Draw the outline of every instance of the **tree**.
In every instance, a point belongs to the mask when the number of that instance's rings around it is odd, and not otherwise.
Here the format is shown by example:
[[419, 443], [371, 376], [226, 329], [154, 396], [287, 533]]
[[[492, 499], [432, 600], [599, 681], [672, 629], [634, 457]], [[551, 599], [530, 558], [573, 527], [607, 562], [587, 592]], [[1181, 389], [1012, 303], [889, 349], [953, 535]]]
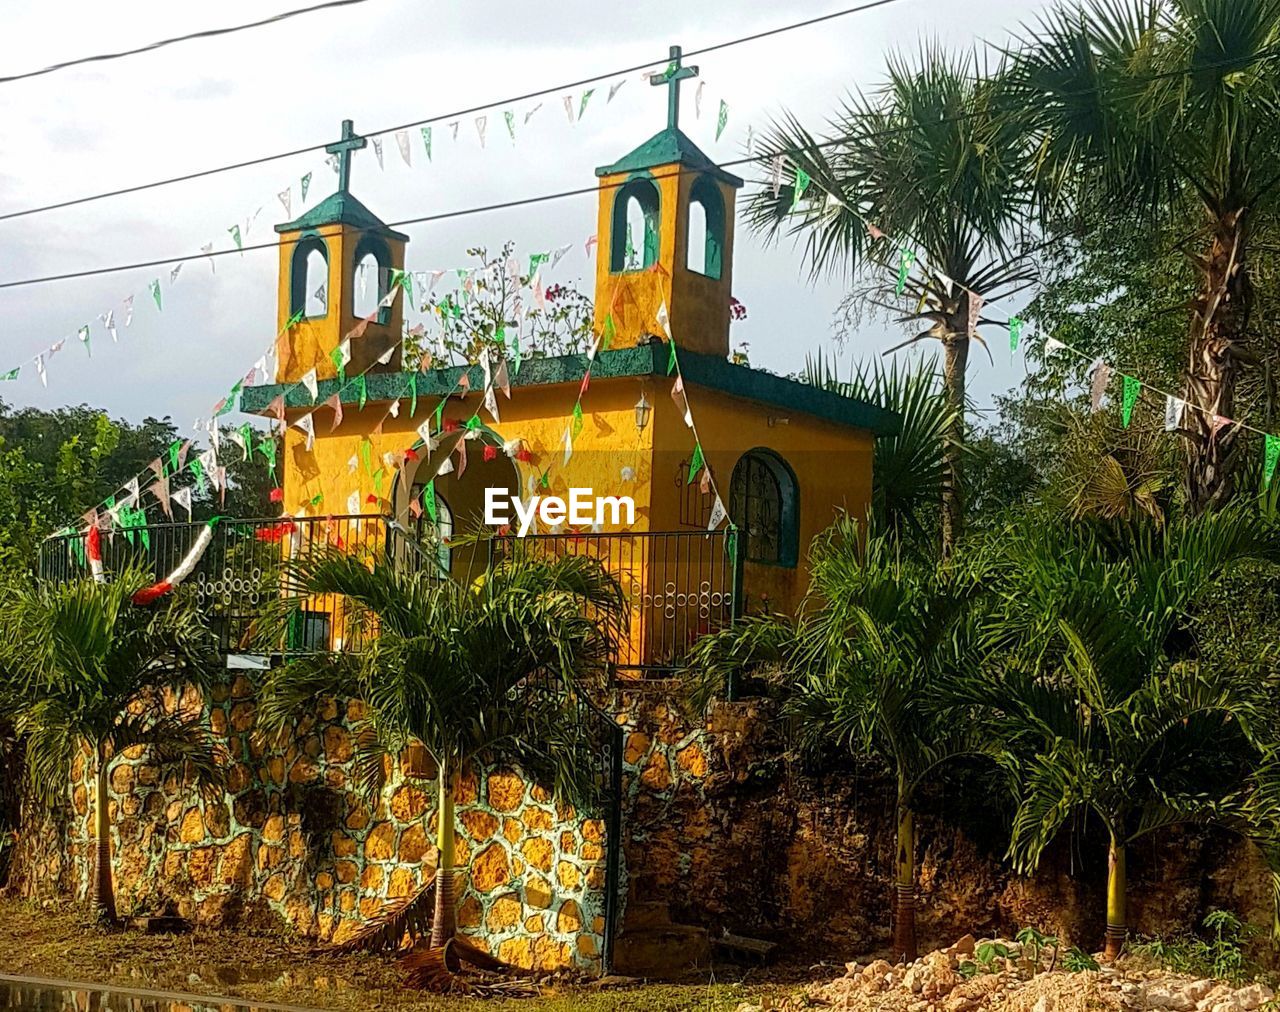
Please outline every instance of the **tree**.
[[1108, 837], [1106, 954], [1117, 956], [1127, 933], [1126, 855], [1132, 842], [1179, 823], [1224, 823], [1259, 841], [1280, 886], [1280, 822], [1276, 817], [1271, 704], [1259, 696], [1255, 677], [1201, 661], [1189, 631], [1195, 610], [1225, 573], [1245, 560], [1280, 560], [1274, 533], [1258, 516], [1232, 510], [1164, 525], [1142, 522], [1106, 527], [1033, 525], [1004, 535], [1001, 584], [1002, 604], [989, 650], [995, 665], [962, 676], [952, 689], [958, 701], [973, 704], [1002, 746], [1001, 760], [1014, 781], [1017, 805], [1008, 852], [1019, 872], [1033, 870], [1045, 848], [1063, 828], [1090, 814], [1097, 818]]
[[807, 360], [801, 378], [808, 383], [847, 397], [869, 401], [898, 414], [902, 421], [900, 432], [875, 438], [871, 514], [872, 527], [901, 540], [923, 542], [937, 529], [936, 512], [944, 482], [944, 442], [959, 417], [940, 388], [940, 378], [934, 361], [921, 362], [909, 368], [900, 367], [897, 360], [887, 367], [875, 363], [870, 367], [855, 367], [846, 381], [839, 378], [835, 362], [820, 355]]
[[130, 603], [132, 594], [152, 581], [148, 575], [129, 569], [107, 584], [87, 579], [58, 585], [17, 583], [9, 587], [0, 614], [7, 635], [0, 639], [0, 695], [12, 714], [17, 732], [25, 739], [26, 774], [38, 797], [50, 805], [65, 804], [76, 753], [85, 754], [95, 783], [94, 820], [97, 849], [91, 899], [98, 917], [109, 923], [117, 920], [111, 863], [108, 787], [112, 764], [129, 749], [141, 746], [160, 764], [179, 764], [192, 781], [209, 789], [221, 781], [220, 753], [203, 717], [202, 704], [184, 693], [184, 689], [204, 687], [213, 668], [210, 633], [189, 601], [176, 594], [146, 609]]
[[[576, 556], [546, 559], [524, 554], [494, 563], [482, 578], [467, 584], [440, 577], [432, 568], [417, 568], [334, 553], [294, 563], [288, 580], [294, 594], [341, 595], [352, 624], [377, 626], [362, 653], [296, 659], [270, 674], [263, 689], [260, 713], [265, 727], [288, 727], [310, 701], [327, 694], [358, 697], [367, 703], [368, 717], [355, 733], [368, 790], [380, 789], [384, 758], [420, 745], [435, 762], [438, 794], [438, 856], [432, 948], [445, 947], [455, 936], [455, 873], [454, 800], [460, 775], [471, 763], [510, 763], [569, 800], [589, 800], [598, 782], [590, 728], [584, 724], [581, 694], [608, 663], [628, 609], [618, 585], [595, 560]], [[272, 638], [286, 629], [296, 601], [285, 598], [265, 633]]]
[[[1004, 113], [1001, 70], [988, 75], [975, 54], [953, 55], [933, 45], [923, 49], [916, 67], [897, 56], [890, 61], [887, 81], [876, 93], [849, 97], [833, 119], [829, 136], [818, 138], [789, 113], [772, 126], [761, 148], [762, 165], [780, 155], [812, 178], [811, 197], [794, 208], [795, 187], [783, 185], [776, 194], [767, 179], [745, 208], [750, 227], [773, 237], [783, 233], [805, 237], [805, 255], [813, 274], [866, 279], [881, 297], [898, 297], [899, 322], [927, 326], [906, 343], [935, 337], [944, 347], [943, 387], [953, 416], [944, 443], [942, 542], [944, 555], [949, 554], [962, 530], [964, 514], [962, 482], [967, 363], [971, 338], [981, 340], [976, 327], [994, 322], [980, 317], [980, 306], [1015, 292], [1034, 278], [1027, 221], [1031, 206], [1030, 172], [1021, 124]], [[895, 282], [914, 254], [926, 268], [910, 272], [901, 285]]]
[[1252, 347], [1254, 294], [1249, 262], [1257, 220], [1272, 212], [1280, 175], [1273, 166], [1280, 135], [1280, 69], [1274, 57], [1280, 41], [1280, 0], [1088, 0], [1080, 6], [1052, 12], [1035, 25], [1010, 79], [1029, 132], [1048, 215], [1057, 218], [1064, 204], [1086, 220], [1128, 215], [1154, 223], [1157, 232], [1191, 223], [1190, 234], [1178, 242], [1194, 272], [1195, 283], [1184, 353], [1183, 396], [1199, 410], [1187, 410], [1181, 426], [1189, 441], [1185, 480], [1187, 500], [1196, 511], [1223, 506], [1231, 497], [1241, 433], [1232, 427], [1215, 433], [1214, 414], [1232, 418], [1238, 410], [1237, 385], [1256, 353]]
[[896, 830], [894, 883], [894, 957], [908, 961], [916, 958], [915, 915], [915, 814], [922, 789], [937, 779], [942, 765], [983, 749], [968, 723], [945, 716], [943, 687], [966, 660], [978, 584], [971, 576], [950, 565], [905, 558], [885, 535], [873, 534], [844, 517], [816, 539], [811, 552], [811, 588], [799, 622], [793, 663], [800, 676], [788, 708], [803, 742], [811, 749], [836, 745], [859, 755], [875, 755], [887, 765], [896, 783]]

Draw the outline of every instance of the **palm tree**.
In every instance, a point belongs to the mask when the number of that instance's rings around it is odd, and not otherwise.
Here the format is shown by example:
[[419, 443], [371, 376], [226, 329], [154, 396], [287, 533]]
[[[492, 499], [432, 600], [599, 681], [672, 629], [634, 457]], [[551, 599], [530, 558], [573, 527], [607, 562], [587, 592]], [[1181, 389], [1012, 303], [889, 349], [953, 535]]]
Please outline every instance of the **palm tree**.
[[794, 662], [801, 675], [788, 708], [804, 744], [811, 749], [835, 746], [880, 758], [889, 768], [896, 782], [896, 834], [894, 880], [894, 956], [907, 962], [916, 958], [915, 915], [915, 814], [922, 789], [937, 778], [941, 765], [983, 748], [966, 723], [943, 718], [941, 688], [967, 653], [978, 583], [950, 565], [903, 558], [898, 547], [882, 534], [870, 535], [854, 521], [844, 517], [816, 539], [811, 550], [811, 587], [797, 631]]
[[1258, 742], [1257, 722], [1271, 720], [1253, 679], [1199, 660], [1188, 644], [1191, 612], [1222, 574], [1244, 559], [1280, 560], [1274, 533], [1258, 519], [1233, 510], [1159, 526], [1149, 522], [1112, 529], [1039, 525], [1025, 532], [1005, 534], [999, 630], [991, 653], [999, 658], [997, 672], [960, 678], [955, 698], [974, 705], [1003, 747], [1002, 760], [1015, 782], [1017, 805], [1008, 852], [1019, 872], [1034, 869], [1046, 847], [1067, 824], [1094, 815], [1108, 836], [1106, 955], [1114, 959], [1127, 936], [1126, 852], [1133, 842], [1178, 823], [1218, 823], [1234, 827], [1260, 843], [1273, 873], [1280, 873], [1280, 821], [1276, 819], [1274, 765]]
[[214, 788], [221, 779], [221, 755], [204, 719], [202, 705], [185, 703], [184, 689], [205, 687], [213, 667], [212, 636], [188, 597], [174, 594], [148, 608], [131, 604], [132, 595], [153, 580], [141, 570], [125, 570], [108, 583], [85, 580], [61, 584], [41, 582], [11, 586], [0, 615], [6, 635], [0, 639], [0, 693], [25, 744], [26, 773], [35, 794], [51, 806], [65, 803], [76, 753], [85, 753], [95, 785], [93, 803], [97, 852], [90, 899], [100, 920], [117, 921], [111, 862], [108, 786], [112, 765], [129, 749], [142, 747], [160, 764], [179, 764], [189, 778], [204, 788]]
[[805, 382], [850, 398], [870, 401], [899, 415], [902, 423], [899, 433], [877, 436], [875, 443], [871, 511], [871, 526], [896, 538], [923, 542], [936, 527], [931, 513], [940, 501], [945, 475], [943, 448], [946, 435], [959, 419], [941, 389], [941, 379], [933, 359], [904, 367], [896, 360], [886, 367], [877, 362], [853, 367], [847, 380], [841, 379], [835, 361], [820, 354], [807, 359], [801, 377]]
[[1026, 223], [1031, 206], [1030, 173], [1021, 125], [1002, 111], [1001, 70], [988, 74], [975, 54], [949, 54], [936, 45], [923, 48], [916, 67], [899, 57], [891, 58], [886, 84], [872, 94], [848, 97], [832, 121], [827, 136], [816, 136], [789, 113], [773, 125], [760, 149], [762, 165], [781, 155], [812, 177], [811, 199], [793, 212], [794, 187], [781, 186], [776, 197], [767, 179], [745, 208], [750, 227], [769, 236], [803, 235], [806, 259], [814, 276], [870, 277], [882, 297], [895, 294], [902, 255], [914, 252], [927, 267], [910, 273], [899, 294], [900, 322], [925, 326], [906, 343], [935, 337], [944, 347], [944, 388], [952, 415], [944, 446], [942, 541], [944, 555], [951, 551], [963, 525], [962, 466], [966, 377], [970, 338], [977, 339], [981, 307], [1028, 284], [1033, 277]]
[[1166, 228], [1191, 230], [1182, 247], [1199, 280], [1189, 322], [1183, 397], [1202, 410], [1187, 410], [1181, 427], [1189, 439], [1185, 481], [1188, 500], [1196, 511], [1222, 505], [1231, 497], [1240, 432], [1232, 427], [1215, 432], [1213, 414], [1232, 418], [1238, 409], [1237, 388], [1245, 367], [1255, 358], [1249, 347], [1253, 292], [1249, 264], [1251, 232], [1260, 213], [1273, 206], [1279, 176], [1274, 157], [1280, 137], [1280, 0], [1086, 0], [1081, 6], [1053, 11], [1034, 26], [1012, 77], [1022, 120], [1027, 124], [1050, 217], [1058, 216], [1064, 202], [1085, 220], [1112, 222], [1128, 214]]
[[[484, 576], [470, 584], [440, 578], [436, 573], [337, 552], [295, 562], [288, 573], [291, 593], [342, 596], [350, 622], [377, 628], [361, 653], [297, 659], [271, 673], [262, 692], [261, 718], [266, 728], [287, 728], [317, 697], [332, 694], [358, 697], [367, 703], [368, 716], [356, 734], [366, 790], [380, 790], [385, 759], [417, 746], [425, 750], [436, 764], [438, 797], [437, 862], [431, 946], [438, 951], [455, 939], [455, 798], [460, 775], [471, 763], [510, 763], [563, 798], [588, 801], [599, 784], [590, 728], [583, 719], [585, 681], [604, 672], [628, 612], [619, 585], [595, 560], [579, 556], [541, 558], [523, 552], [493, 564]], [[295, 603], [284, 597], [266, 634], [273, 637], [287, 627]]]

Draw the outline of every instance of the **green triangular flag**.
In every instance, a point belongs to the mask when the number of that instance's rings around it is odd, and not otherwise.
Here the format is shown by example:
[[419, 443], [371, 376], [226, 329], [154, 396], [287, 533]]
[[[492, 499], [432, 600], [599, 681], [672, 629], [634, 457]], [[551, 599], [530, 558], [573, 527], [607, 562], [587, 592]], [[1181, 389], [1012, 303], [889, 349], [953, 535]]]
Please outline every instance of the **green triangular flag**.
[[549, 488], [549, 467], [540, 475], [540, 487], [544, 489]]
[[87, 563], [85, 548], [84, 538], [80, 537], [75, 537], [70, 540], [71, 550], [79, 565], [85, 566]]
[[367, 400], [367, 382], [365, 376], [361, 375], [355, 379], [357, 394], [358, 410], [363, 410]]
[[230, 227], [228, 230], [232, 237], [237, 249], [242, 249], [242, 238], [240, 229], [238, 224]]
[[302, 198], [305, 202], [312, 177], [312, 173], [308, 171], [301, 179], [301, 192]]
[[1280, 437], [1270, 434], [1266, 434], [1264, 444], [1264, 470], [1263, 474], [1264, 486], [1269, 487], [1274, 476], [1277, 465], [1280, 460]]
[[426, 126], [421, 129], [422, 137], [427, 158], [430, 162], [432, 158], [432, 127]]
[[168, 450], [171, 469], [170, 474], [176, 474], [180, 467], [179, 459], [182, 442], [178, 440], [171, 443]]
[[22, 367], [17, 367], [0, 376], [0, 381], [16, 381], [18, 378]]
[[722, 100], [720, 101], [715, 138], [717, 142], [727, 125], [728, 113], [728, 107], [726, 101]]
[[897, 282], [895, 288], [895, 294], [901, 295], [904, 290], [912, 266], [915, 260], [915, 251], [902, 246], [899, 252], [899, 266]]
[[406, 299], [411, 304], [413, 299], [412, 280], [412, 274], [406, 270], [402, 272], [399, 282], [406, 294]]
[[422, 497], [425, 511], [434, 524], [438, 518], [434, 479], [425, 485]]
[[274, 474], [276, 466], [276, 447], [274, 439], [269, 435], [262, 439], [257, 448], [265, 457], [270, 471]]
[[550, 258], [550, 254], [546, 252], [531, 254], [528, 274], [532, 277], [536, 273], [539, 266], [543, 263], [547, 262]]
[[304, 310], [300, 309], [286, 321], [285, 328], [287, 330], [291, 329], [299, 323], [300, 323], [304, 315]]
[[574, 406], [572, 416], [572, 426], [571, 430], [573, 439], [577, 439], [583, 427], [583, 414], [580, 401], [577, 401]]
[[469, 431], [475, 431], [481, 429], [482, 423], [477, 410], [477, 412], [465, 423], [465, 428]]
[[1133, 408], [1139, 397], [1141, 386], [1140, 381], [1133, 377], [1126, 375], [1122, 375], [1123, 384], [1122, 401], [1122, 420], [1125, 427], [1129, 426], [1131, 419]]
[[705, 464], [703, 453], [700, 443], [695, 443], [695, 449], [690, 462], [688, 475], [687, 486], [692, 486], [694, 479]]
[[580, 120], [584, 111], [590, 98], [594, 92], [595, 88], [584, 90], [581, 98], [578, 117]]
[[198, 457], [193, 457], [189, 465], [195, 479], [199, 493], [203, 495], [206, 490], [206, 486], [204, 469]]
[[363, 437], [360, 444], [359, 451], [362, 465], [366, 472], [372, 473], [371, 462], [371, 442], [368, 437]]
[[601, 349], [605, 351], [609, 349], [616, 335], [616, 327], [612, 315], [608, 313], [602, 331]]
[[513, 112], [509, 110], [504, 112], [505, 123], [513, 143], [515, 139], [514, 126], [515, 117]]
[[323, 493], [318, 493], [308, 501], [308, 505], [312, 507], [318, 507], [323, 505], [324, 498]]
[[443, 398], [438, 404], [435, 410], [435, 414], [436, 432], [439, 433], [442, 431], [443, 427], [442, 417], [445, 404], [445, 400]]
[[372, 476], [375, 495], [382, 499], [382, 484], [385, 472], [383, 468], [379, 468]]
[[811, 179], [809, 175], [804, 169], [797, 167], [796, 169], [791, 210], [794, 210], [810, 185]]
[[418, 373], [410, 373], [409, 383], [411, 394], [410, 417], [415, 417], [418, 398]]
[[162, 311], [162, 298], [159, 278], [151, 282], [149, 287], [154, 300], [157, 306], [158, 310]]
[[341, 384], [345, 384], [345, 358], [341, 346], [335, 348], [328, 354], [335, 367], [338, 379]]
[[1016, 315], [1009, 318], [1009, 334], [1011, 351], [1016, 351], [1019, 344], [1022, 325], [1021, 319]]
[[669, 354], [667, 368], [667, 375], [671, 375], [677, 368], [677, 358], [676, 347], [673, 340], [668, 342], [669, 346]]

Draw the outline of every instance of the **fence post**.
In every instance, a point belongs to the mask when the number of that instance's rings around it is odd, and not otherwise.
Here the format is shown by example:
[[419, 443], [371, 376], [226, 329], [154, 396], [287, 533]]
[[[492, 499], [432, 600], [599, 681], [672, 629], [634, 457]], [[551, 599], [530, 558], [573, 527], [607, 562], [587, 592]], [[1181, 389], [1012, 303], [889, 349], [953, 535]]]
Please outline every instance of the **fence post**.
[[[743, 611], [744, 605], [742, 598], [743, 576], [742, 555], [739, 549], [739, 532], [735, 524], [730, 523], [725, 530], [726, 546], [732, 569], [732, 606], [729, 623], [734, 625]], [[726, 699], [730, 702], [738, 701], [740, 688], [739, 683], [739, 671], [731, 670], [726, 681]]]
[[618, 927], [621, 859], [623, 846], [622, 827], [624, 732], [616, 722], [609, 720], [610, 765], [610, 793], [606, 839], [604, 934], [602, 952], [602, 971], [604, 975], [612, 974], [615, 941]]

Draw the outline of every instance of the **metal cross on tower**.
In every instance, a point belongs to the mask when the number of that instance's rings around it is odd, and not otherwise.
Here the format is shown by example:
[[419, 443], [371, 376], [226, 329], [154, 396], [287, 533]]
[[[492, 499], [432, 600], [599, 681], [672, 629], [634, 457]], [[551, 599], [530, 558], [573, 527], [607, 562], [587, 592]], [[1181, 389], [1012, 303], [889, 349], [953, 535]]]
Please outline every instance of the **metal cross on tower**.
[[325, 151], [337, 157], [339, 180], [339, 192], [348, 192], [350, 182], [351, 156], [357, 150], [365, 148], [368, 142], [366, 138], [355, 134], [352, 120], [343, 120], [342, 125], [342, 139], [326, 146]]
[[682, 51], [680, 46], [671, 46], [669, 51], [670, 61], [665, 70], [660, 74], [651, 75], [650, 80], [652, 86], [668, 86], [668, 129], [678, 128], [679, 106], [679, 89], [681, 81], [698, 76], [698, 66], [683, 67], [681, 61]]

